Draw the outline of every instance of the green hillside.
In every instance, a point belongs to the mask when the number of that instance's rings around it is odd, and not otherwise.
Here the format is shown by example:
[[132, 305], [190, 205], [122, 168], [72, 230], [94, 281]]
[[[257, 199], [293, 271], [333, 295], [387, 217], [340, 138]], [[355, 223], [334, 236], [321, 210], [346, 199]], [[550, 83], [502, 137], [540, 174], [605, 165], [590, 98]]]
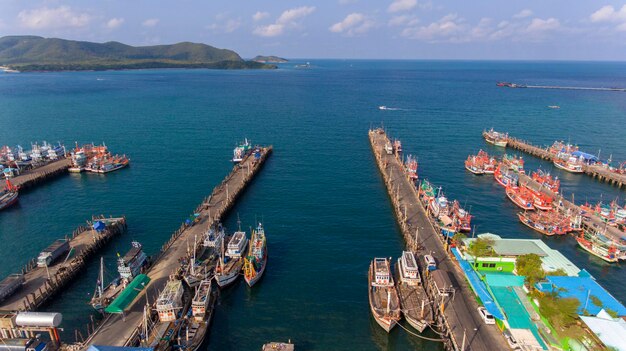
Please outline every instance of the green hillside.
[[264, 65], [256, 62], [244, 61], [236, 52], [226, 49], [219, 49], [205, 44], [186, 42], [169, 45], [143, 46], [136, 47], [116, 42], [98, 43], [32, 36], [8, 36], [0, 38], [0, 65], [21, 71], [44, 70], [93, 70], [116, 69], [161, 68], [208, 68], [231, 69], [258, 68], [276, 68], [271, 65]]

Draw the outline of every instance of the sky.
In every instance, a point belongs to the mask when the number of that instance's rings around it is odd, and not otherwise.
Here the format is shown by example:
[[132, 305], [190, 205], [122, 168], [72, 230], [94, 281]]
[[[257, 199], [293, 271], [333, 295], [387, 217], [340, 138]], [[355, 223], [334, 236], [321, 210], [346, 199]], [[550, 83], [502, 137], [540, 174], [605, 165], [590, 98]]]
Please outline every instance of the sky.
[[536, 0], [518, 1], [478, 0], [323, 0], [319, 1], [199, 0], [102, 0], [96, 1], [74, 0], [0, 0], [0, 35], [34, 35], [100, 42], [117, 41], [132, 45], [169, 44], [184, 41], [199, 42], [236, 51], [245, 59], [260, 54], [296, 58], [400, 59], [509, 59], [532, 60], [626, 60], [626, 1], [596, 0]]

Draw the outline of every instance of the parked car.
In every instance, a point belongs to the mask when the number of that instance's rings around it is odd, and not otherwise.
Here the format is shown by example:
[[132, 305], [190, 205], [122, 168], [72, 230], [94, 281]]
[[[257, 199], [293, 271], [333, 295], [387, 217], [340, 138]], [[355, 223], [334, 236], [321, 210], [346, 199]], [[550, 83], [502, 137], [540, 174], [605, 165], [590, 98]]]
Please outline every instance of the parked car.
[[519, 345], [509, 329], [506, 329], [503, 333], [504, 336], [509, 346], [514, 350], [521, 350], [521, 346]]
[[493, 315], [487, 311], [485, 307], [478, 307], [477, 311], [478, 309], [479, 314], [485, 323], [486, 324], [495, 324], [495, 319]]

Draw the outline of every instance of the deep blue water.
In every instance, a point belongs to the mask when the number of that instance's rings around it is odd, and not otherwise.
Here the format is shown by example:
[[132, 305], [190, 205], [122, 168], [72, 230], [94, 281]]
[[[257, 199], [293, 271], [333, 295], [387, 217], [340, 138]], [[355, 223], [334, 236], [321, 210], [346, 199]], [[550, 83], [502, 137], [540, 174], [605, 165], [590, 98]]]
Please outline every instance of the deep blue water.
[[[591, 153], [612, 154], [614, 160], [626, 160], [626, 93], [608, 92], [496, 88], [496, 80], [533, 84], [590, 86], [626, 86], [626, 63], [404, 61], [335, 61], [315, 61], [311, 70], [294, 70], [292, 62], [275, 71], [155, 70], [138, 71], [0, 74], [0, 145], [26, 145], [37, 140], [88, 143], [105, 141], [111, 150], [131, 156], [132, 167], [106, 176], [88, 174], [63, 176], [21, 194], [19, 205], [0, 214], [0, 277], [14, 271], [54, 239], [69, 233], [93, 214], [127, 215], [129, 226], [127, 234], [114, 240], [103, 253], [110, 271], [114, 271], [114, 252], [125, 252], [132, 239], [140, 240], [152, 254], [233, 166], [228, 161], [235, 143], [246, 136], [256, 143], [273, 144], [276, 151], [230, 215], [225, 224], [234, 230], [238, 213], [244, 228], [254, 225], [255, 218], [263, 218], [268, 236], [270, 261], [262, 282], [250, 290], [242, 283], [222, 293], [207, 348], [214, 350], [257, 350], [264, 341], [293, 339], [302, 350], [376, 350], [433, 349], [397, 328], [388, 336], [370, 319], [365, 275], [372, 256], [399, 256], [403, 244], [368, 143], [367, 128], [383, 123], [391, 135], [401, 138], [406, 152], [419, 156], [419, 173], [442, 187], [448, 196], [466, 203], [476, 217], [477, 232], [495, 232], [505, 237], [532, 238], [542, 237], [518, 223], [514, 206], [490, 177], [474, 177], [463, 169], [463, 159], [481, 148], [500, 155], [502, 151], [486, 145], [480, 136], [483, 129], [492, 127], [541, 144], [550, 144], [556, 139], [570, 140]], [[64, 339], [72, 341], [74, 328], [86, 325], [91, 310], [87, 304], [97, 273], [97, 258], [92, 265], [45, 310], [64, 312]], [[626, 302], [620, 282], [626, 279], [626, 271], [619, 265], [606, 265], [576, 248], [573, 238], [541, 238], [580, 267], [589, 270], [613, 295]], [[560, 175], [564, 194], [575, 193], [577, 201], [620, 198], [623, 204], [626, 192], [581, 175], [563, 174], [546, 162], [526, 156], [527, 170], [542, 167]], [[379, 104], [402, 109], [380, 111]], [[560, 110], [547, 109], [547, 105], [561, 105]]]

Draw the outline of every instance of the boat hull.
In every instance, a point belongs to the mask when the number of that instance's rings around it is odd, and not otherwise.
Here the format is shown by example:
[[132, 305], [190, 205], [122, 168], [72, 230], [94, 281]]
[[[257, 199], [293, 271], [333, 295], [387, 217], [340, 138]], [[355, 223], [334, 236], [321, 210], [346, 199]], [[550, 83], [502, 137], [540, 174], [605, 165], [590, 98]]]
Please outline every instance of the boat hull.
[[265, 256], [265, 260], [260, 270], [256, 273], [254, 277], [249, 277], [244, 275], [245, 280], [249, 287], [253, 287], [262, 277], [264, 273], [267, 263], [267, 256]]
[[13, 195], [8, 196], [1, 204], [0, 202], [0, 210], [6, 209], [7, 208], [17, 203], [19, 195], [17, 192], [14, 192]]
[[522, 209], [530, 211], [534, 210], [534, 207], [532, 203], [528, 204], [524, 204], [519, 202], [514, 196], [514, 193], [510, 191], [508, 191], [507, 190], [506, 195], [514, 204]]
[[575, 169], [569, 168], [557, 162], [553, 162], [554, 165], [558, 168], [571, 173], [583, 173], [583, 170], [581, 169]]
[[618, 262], [619, 259], [617, 255], [613, 257], [607, 257], [593, 250], [593, 243], [591, 243], [583, 239], [577, 238], [577, 242], [579, 246], [580, 247], [589, 253], [605, 261], [610, 263], [614, 263]]
[[237, 279], [239, 275], [239, 271], [235, 271], [237, 272], [232, 272], [228, 274], [215, 275], [215, 280], [217, 284], [220, 288], [224, 288], [234, 283]]
[[466, 165], [465, 168], [470, 172], [476, 175], [481, 175], [485, 174], [485, 171], [480, 169], [470, 167]]

